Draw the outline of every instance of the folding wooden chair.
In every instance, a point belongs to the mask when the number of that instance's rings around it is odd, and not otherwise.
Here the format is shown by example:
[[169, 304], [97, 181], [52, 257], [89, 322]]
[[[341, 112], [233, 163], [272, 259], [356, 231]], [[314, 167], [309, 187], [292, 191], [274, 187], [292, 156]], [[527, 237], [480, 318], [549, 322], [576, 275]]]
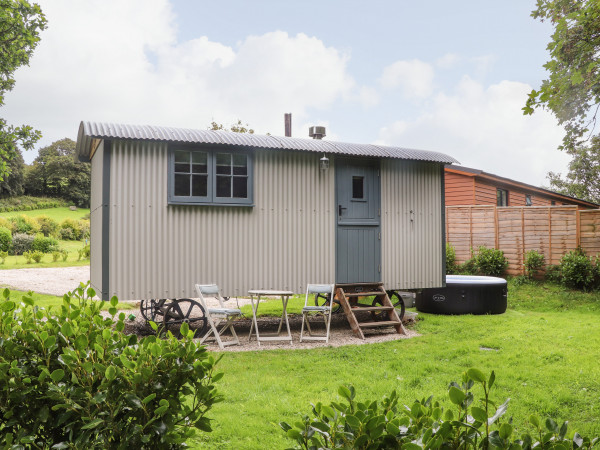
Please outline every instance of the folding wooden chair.
[[[305, 304], [302, 310], [302, 325], [300, 337], [300, 343], [304, 340], [309, 341], [324, 341], [328, 343], [330, 331], [330, 325], [334, 292], [334, 284], [308, 284], [307, 287], [305, 299]], [[315, 335], [311, 329], [309, 317], [312, 315], [323, 315], [326, 331], [325, 335]], [[329, 294], [329, 303], [321, 306], [317, 305], [307, 305], [312, 293], [315, 297], [319, 294]], [[304, 336], [305, 323], [308, 332], [308, 336]]]
[[[232, 308], [226, 308], [224, 304], [224, 300], [220, 293], [219, 287], [215, 284], [205, 285], [196, 284], [195, 288], [201, 303], [205, 310], [208, 323], [210, 328], [200, 342], [204, 343], [212, 334], [222, 350], [226, 346], [235, 345], [239, 345], [240, 342], [233, 325], [233, 321], [242, 315], [241, 309]], [[218, 308], [211, 308], [207, 306], [205, 296], [216, 298], [221, 306]], [[227, 329], [231, 331], [233, 339], [229, 341], [223, 341], [222, 335]], [[218, 325], [222, 325], [220, 329]]]

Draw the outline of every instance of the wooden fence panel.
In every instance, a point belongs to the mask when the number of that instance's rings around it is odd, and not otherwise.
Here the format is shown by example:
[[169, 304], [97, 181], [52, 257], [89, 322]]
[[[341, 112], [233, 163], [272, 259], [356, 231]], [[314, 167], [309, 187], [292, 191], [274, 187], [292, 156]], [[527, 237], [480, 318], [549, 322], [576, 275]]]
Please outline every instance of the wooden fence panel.
[[523, 273], [523, 265], [526, 252], [535, 250], [543, 254], [547, 264], [558, 264], [563, 255], [579, 246], [590, 256], [600, 256], [600, 210], [578, 210], [576, 206], [532, 207], [459, 206], [447, 206], [446, 211], [446, 231], [447, 241], [455, 247], [458, 262], [462, 263], [471, 257], [471, 250], [483, 246], [502, 249], [509, 262], [508, 273], [514, 275]]

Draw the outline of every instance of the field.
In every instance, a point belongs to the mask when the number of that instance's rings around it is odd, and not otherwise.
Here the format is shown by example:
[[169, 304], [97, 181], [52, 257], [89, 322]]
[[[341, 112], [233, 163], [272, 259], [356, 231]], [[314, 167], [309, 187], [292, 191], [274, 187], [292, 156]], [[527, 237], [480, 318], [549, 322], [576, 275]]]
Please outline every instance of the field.
[[340, 384], [354, 384], [359, 399], [378, 399], [396, 389], [405, 403], [434, 394], [447, 407], [446, 390], [451, 381], [459, 381], [462, 372], [473, 366], [487, 372], [496, 371], [497, 384], [491, 396], [499, 402], [511, 397], [508, 415], [513, 417], [516, 429], [523, 429], [529, 416], [533, 413], [560, 421], [569, 420], [569, 432], [578, 431], [584, 435], [600, 435], [600, 366], [597, 362], [600, 355], [600, 294], [571, 293], [551, 284], [517, 286], [511, 282], [508, 312], [495, 316], [440, 316], [421, 314], [416, 329], [422, 336], [416, 338], [385, 343], [322, 349], [225, 353], [219, 365], [226, 375], [218, 384], [225, 400], [208, 413], [213, 420], [213, 433], [203, 434], [190, 444], [195, 448], [242, 448], [246, 449], [285, 448], [291, 445], [277, 424], [281, 421], [294, 422], [301, 414], [310, 414], [311, 403], [338, 401], [337, 389]]
[[[59, 247], [67, 251], [68, 255], [67, 260], [54, 262], [51, 255], [44, 255], [41, 262], [28, 264], [23, 256], [8, 256], [3, 264], [0, 264], [0, 270], [5, 269], [33, 268], [54, 267], [63, 267], [85, 265], [89, 265], [89, 260], [83, 259], [79, 259], [78, 251], [85, 246], [85, 242], [81, 241], [77, 241], [59, 240]], [[32, 217], [38, 217], [44, 215], [60, 223], [67, 218], [76, 219], [82, 219], [88, 216], [90, 211], [89, 209], [79, 209], [72, 211], [67, 207], [54, 208], [0, 213], [0, 217], [6, 218], [24, 215]]]

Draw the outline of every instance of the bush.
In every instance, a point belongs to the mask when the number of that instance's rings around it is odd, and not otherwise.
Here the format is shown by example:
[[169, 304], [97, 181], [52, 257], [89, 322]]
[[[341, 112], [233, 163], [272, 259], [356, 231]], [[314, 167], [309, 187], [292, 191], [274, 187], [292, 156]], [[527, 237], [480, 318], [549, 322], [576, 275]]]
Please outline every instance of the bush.
[[545, 263], [544, 255], [535, 250], [531, 250], [526, 253], [525, 258], [524, 264], [525, 272], [528, 278], [533, 279], [543, 271]]
[[23, 255], [26, 261], [26, 264], [31, 264], [33, 261], [32, 254], [33, 253], [29, 251], [25, 251], [24, 253], [23, 251]]
[[0, 251], [4, 251], [8, 252], [10, 250], [12, 243], [12, 234], [10, 230], [8, 228], [4, 227], [0, 227]]
[[545, 277], [548, 281], [556, 283], [562, 283], [561, 273], [560, 266], [558, 265], [548, 265], [546, 268]]
[[[87, 221], [71, 219], [69, 218], [63, 221], [60, 225], [60, 229], [59, 233], [62, 239], [67, 240], [80, 240], [85, 237], [89, 237], [89, 224]], [[68, 230], [70, 231], [63, 231]]]
[[58, 233], [59, 225], [56, 221], [47, 216], [43, 215], [36, 218], [37, 221], [40, 226], [40, 230], [43, 235], [48, 237], [49, 236], [54, 236]]
[[12, 232], [25, 234], [34, 235], [40, 231], [40, 226], [38, 222], [33, 218], [23, 215], [8, 218], [11, 224]]
[[12, 231], [12, 226], [11, 222], [7, 219], [3, 217], [0, 217], [0, 227], [6, 228]]
[[6, 259], [8, 256], [8, 252], [6, 251], [0, 251], [0, 256], [1, 264], [4, 264]]
[[31, 254], [31, 258], [37, 263], [41, 262], [42, 259], [44, 255], [44, 253], [40, 251], [32, 251]]
[[479, 246], [478, 252], [475, 256], [475, 263], [480, 274], [492, 276], [502, 276], [508, 267], [508, 262], [502, 250], [487, 248], [484, 246]]
[[21, 255], [25, 252], [30, 251], [34, 238], [35, 237], [25, 234], [21, 233], [13, 234], [12, 245], [12, 251], [14, 255]]
[[455, 249], [450, 243], [446, 243], [446, 274], [456, 274], [458, 271], [458, 265], [456, 261], [456, 254]]
[[476, 259], [472, 257], [459, 266], [459, 271], [461, 274], [470, 275], [474, 275], [478, 274], [478, 271]]
[[563, 255], [559, 264], [562, 283], [567, 287], [576, 289], [589, 290], [594, 287], [596, 282], [597, 268], [590, 258], [585, 255], [581, 250], [575, 250]]
[[46, 237], [42, 234], [37, 234], [34, 238], [31, 247], [31, 251], [38, 251], [44, 253], [50, 253], [58, 249], [58, 241], [51, 237]]
[[[560, 426], [550, 417], [543, 422], [535, 415], [529, 416], [529, 422], [533, 428], [533, 434], [517, 432], [512, 424], [512, 418], [504, 420], [509, 400], [499, 405], [490, 399], [490, 391], [496, 382], [493, 370], [489, 377], [477, 369], [472, 368], [463, 374], [462, 383], [451, 382], [448, 392], [451, 408], [446, 409], [431, 397], [416, 401], [410, 406], [401, 407], [396, 390], [380, 402], [368, 400], [360, 402], [355, 400], [356, 390], [351, 386], [338, 388], [338, 394], [345, 400], [341, 403], [333, 402], [328, 406], [317, 402], [312, 409], [312, 418], [306, 415], [292, 426], [285, 422], [279, 423], [285, 433], [299, 445], [295, 448], [308, 449], [326, 448], [331, 449], [421, 449], [454, 449], [501, 448], [506, 449], [557, 448], [590, 448], [598, 442], [598, 437], [591, 440], [576, 433], [572, 439], [567, 438], [567, 421]], [[480, 401], [475, 401], [473, 389], [477, 385], [482, 394]]]
[[170, 332], [164, 340], [151, 335], [143, 338], [123, 334], [125, 314], [116, 315], [117, 298], [111, 299], [108, 319], [100, 315], [101, 303], [90, 300], [96, 293], [82, 285], [77, 290], [64, 296], [62, 306], [51, 311], [35, 306], [31, 297], [24, 296], [21, 303], [12, 299], [7, 288], [0, 302], [0, 340], [3, 344], [0, 354], [0, 396], [2, 409], [0, 428], [5, 443], [28, 448], [181, 448], [197, 428], [210, 432], [210, 421], [205, 415], [219, 398], [214, 385], [223, 374], [214, 372], [216, 362], [203, 346], [193, 340], [193, 333], [185, 323], [181, 328], [182, 340], [178, 341]]
[[13, 211], [30, 210], [54, 208], [68, 205], [64, 200], [42, 197], [20, 196], [18, 197], [12, 197], [0, 198], [0, 211], [7, 212]]

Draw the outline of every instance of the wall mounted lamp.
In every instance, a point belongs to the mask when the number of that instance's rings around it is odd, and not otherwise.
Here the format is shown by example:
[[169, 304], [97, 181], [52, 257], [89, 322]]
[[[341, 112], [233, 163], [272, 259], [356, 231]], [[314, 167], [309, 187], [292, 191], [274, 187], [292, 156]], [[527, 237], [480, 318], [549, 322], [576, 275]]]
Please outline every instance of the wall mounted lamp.
[[320, 160], [320, 167], [321, 171], [325, 172], [326, 171], [329, 169], [329, 158], [327, 158], [325, 154], [324, 154], [322, 158]]

